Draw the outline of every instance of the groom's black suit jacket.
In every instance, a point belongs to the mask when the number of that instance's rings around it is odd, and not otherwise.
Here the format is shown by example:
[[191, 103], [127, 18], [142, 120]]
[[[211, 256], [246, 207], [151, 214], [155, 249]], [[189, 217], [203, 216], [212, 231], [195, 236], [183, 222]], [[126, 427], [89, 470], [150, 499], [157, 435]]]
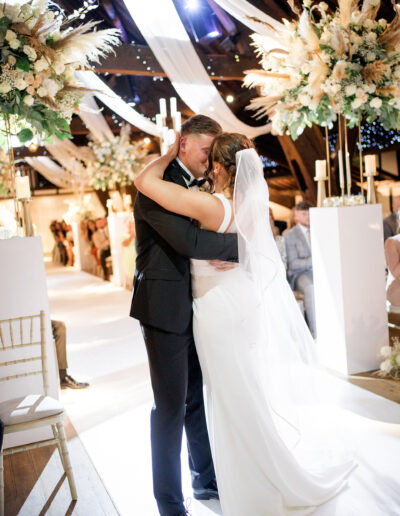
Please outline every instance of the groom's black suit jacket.
[[[137, 253], [132, 302], [130, 315], [144, 324], [172, 333], [181, 333], [187, 330], [192, 318], [192, 300], [189, 258], [212, 260], [210, 259], [238, 262], [237, 234], [218, 234], [195, 227], [189, 218], [169, 212], [147, 197], [138, 192], [134, 207]], [[186, 187], [185, 181], [182, 175], [183, 171], [175, 159], [165, 171], [164, 180], [179, 184]]]

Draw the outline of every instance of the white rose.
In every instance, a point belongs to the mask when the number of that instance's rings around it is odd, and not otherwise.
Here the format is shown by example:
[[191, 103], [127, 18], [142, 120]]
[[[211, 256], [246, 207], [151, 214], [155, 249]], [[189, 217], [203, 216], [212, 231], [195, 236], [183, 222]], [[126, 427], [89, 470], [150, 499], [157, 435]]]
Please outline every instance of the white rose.
[[345, 91], [346, 96], [351, 96], [355, 94], [357, 89], [356, 85], [355, 84], [351, 84], [346, 86]]
[[17, 34], [13, 31], [11, 30], [7, 30], [5, 37], [6, 40], [10, 42], [15, 39], [17, 38]]
[[367, 18], [364, 22], [363, 24], [365, 28], [370, 29], [372, 29], [374, 27], [374, 23], [372, 19]]
[[378, 22], [379, 26], [384, 27], [382, 28], [386, 28], [388, 23], [387, 20], [382, 18], [382, 20], [381, 18]]
[[380, 353], [382, 354], [380, 355], [386, 358], [391, 356], [390, 355], [392, 354], [392, 348], [389, 346], [382, 346], [381, 349]]
[[20, 47], [21, 43], [18, 39], [12, 39], [9, 43], [11, 48], [14, 50], [18, 49]]
[[28, 85], [26, 81], [22, 78], [18, 78], [15, 82], [15, 87], [19, 90], [24, 90]]
[[370, 104], [371, 107], [375, 109], [379, 109], [382, 105], [382, 100], [378, 97], [376, 97], [372, 99], [369, 104]]
[[372, 32], [367, 33], [365, 37], [366, 37], [366, 40], [371, 41], [376, 41], [377, 39], [377, 34], [375, 32], [371, 31]]
[[361, 17], [361, 12], [359, 11], [353, 11], [351, 15], [351, 23], [354, 25], [358, 25], [360, 21]]
[[383, 361], [380, 365], [380, 369], [385, 372], [390, 373], [392, 366], [390, 360], [386, 359], [388, 360]]
[[362, 99], [358, 98], [356, 98], [351, 104], [351, 108], [354, 109], [354, 110], [360, 108], [363, 103]]
[[37, 92], [39, 96], [43, 97], [47, 96], [48, 93], [46, 88], [42, 86], [40, 86], [37, 90]]
[[312, 4], [312, 0], [304, 0], [303, 3], [304, 8], [310, 9], [308, 8], [310, 8]]
[[327, 11], [329, 7], [327, 3], [323, 2], [322, 1], [319, 5], [319, 8], [323, 11]]
[[56, 62], [54, 66], [54, 70], [58, 75], [62, 74], [65, 70], [65, 65], [61, 62]]
[[24, 45], [23, 48], [24, 53], [27, 55], [30, 61], [35, 61], [37, 57], [37, 53], [36, 52], [33, 48], [28, 45]]
[[307, 94], [305, 93], [303, 93], [299, 95], [298, 99], [300, 103], [304, 106], [309, 106], [311, 101], [311, 97]]
[[11, 89], [11, 87], [9, 83], [3, 82], [4, 83], [0, 83], [0, 93], [4, 93], [2, 94], [8, 93]]
[[336, 83], [332, 85], [331, 90], [334, 93], [332, 94], [337, 94], [341, 89], [341, 85], [338, 83]]
[[30, 95], [26, 95], [23, 100], [24, 104], [28, 106], [32, 106], [34, 102], [34, 98]]
[[56, 95], [59, 89], [59, 86], [57, 82], [51, 79], [45, 79], [42, 84], [42, 85], [47, 91], [50, 96], [53, 97]]
[[41, 57], [39, 60], [34, 63], [34, 71], [38, 73], [45, 70], [49, 67], [49, 65], [47, 61], [44, 57]]
[[376, 60], [376, 54], [373, 52], [368, 52], [366, 56], [366, 60], [370, 62], [372, 62]]
[[372, 94], [373, 93], [375, 93], [376, 89], [376, 85], [372, 83], [368, 85], [367, 91]]

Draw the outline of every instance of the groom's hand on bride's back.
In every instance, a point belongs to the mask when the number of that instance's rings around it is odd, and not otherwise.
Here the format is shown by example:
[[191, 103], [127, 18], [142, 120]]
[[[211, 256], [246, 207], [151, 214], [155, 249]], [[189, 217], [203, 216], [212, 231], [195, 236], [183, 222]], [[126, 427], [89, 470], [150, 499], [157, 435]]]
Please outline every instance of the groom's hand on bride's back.
[[217, 270], [220, 271], [225, 271], [230, 270], [238, 266], [238, 263], [228, 262], [229, 261], [214, 260], [210, 260], [207, 262]]

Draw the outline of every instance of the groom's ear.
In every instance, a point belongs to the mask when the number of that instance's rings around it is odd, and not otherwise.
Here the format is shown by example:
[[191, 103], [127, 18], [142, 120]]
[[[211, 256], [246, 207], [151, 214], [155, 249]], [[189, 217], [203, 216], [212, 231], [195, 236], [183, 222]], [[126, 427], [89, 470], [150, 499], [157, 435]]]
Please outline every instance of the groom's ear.
[[186, 150], [186, 146], [187, 140], [186, 136], [184, 136], [180, 138], [180, 142], [179, 151], [181, 151], [185, 152]]

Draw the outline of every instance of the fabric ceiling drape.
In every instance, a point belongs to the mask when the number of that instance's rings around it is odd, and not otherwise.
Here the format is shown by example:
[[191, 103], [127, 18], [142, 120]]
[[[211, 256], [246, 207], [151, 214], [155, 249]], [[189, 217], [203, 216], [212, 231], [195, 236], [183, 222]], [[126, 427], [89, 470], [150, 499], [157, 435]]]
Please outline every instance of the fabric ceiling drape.
[[71, 188], [79, 179], [74, 177], [72, 174], [54, 162], [51, 158], [44, 156], [38, 157], [26, 157], [25, 159], [27, 163], [43, 175], [47, 179], [56, 186], [60, 188]]
[[74, 73], [78, 80], [86, 87], [92, 90], [96, 90], [95, 96], [122, 118], [132, 125], [149, 134], [159, 137], [161, 135], [155, 123], [140, 114], [130, 106], [110, 88], [92, 71], [79, 71]]
[[92, 136], [92, 138], [98, 142], [111, 141], [115, 138], [106, 120], [92, 95], [87, 94], [81, 101], [79, 116], [88, 128]]
[[212, 82], [188, 36], [184, 26], [176, 10], [172, 0], [125, 0], [125, 4], [143, 36], [148, 43], [158, 61], [171, 81], [175, 89], [182, 99], [194, 112], [207, 115], [218, 121], [225, 131], [238, 132], [243, 133], [250, 137], [255, 137], [270, 131], [270, 126], [252, 127], [240, 121], [229, 108]]

